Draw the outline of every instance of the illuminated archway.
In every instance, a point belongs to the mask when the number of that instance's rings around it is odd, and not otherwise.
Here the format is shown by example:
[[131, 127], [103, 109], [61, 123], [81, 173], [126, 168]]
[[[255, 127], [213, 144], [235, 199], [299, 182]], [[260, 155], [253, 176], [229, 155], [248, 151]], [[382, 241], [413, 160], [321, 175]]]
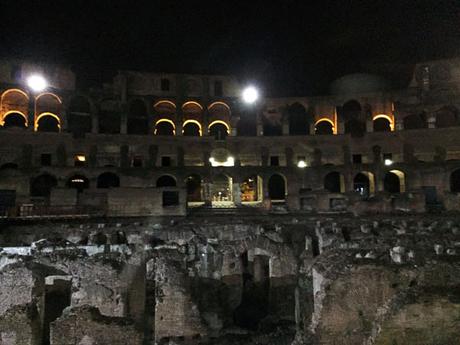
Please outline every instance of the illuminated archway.
[[232, 188], [233, 182], [232, 184], [233, 179], [225, 174], [220, 174], [212, 177], [212, 202], [229, 202], [233, 201], [233, 197]]
[[24, 113], [17, 111], [12, 110], [4, 114], [1, 122], [0, 125], [4, 126], [5, 128], [10, 127], [20, 127], [24, 128], [28, 126], [28, 121], [27, 117]]
[[175, 104], [171, 101], [167, 100], [159, 100], [161, 101], [157, 101], [154, 105], [154, 108], [157, 108], [164, 104], [166, 104], [173, 107], [175, 109], [177, 108]]
[[373, 119], [373, 128], [374, 132], [380, 132], [393, 131], [394, 129], [394, 122], [393, 118], [389, 116], [384, 114], [376, 115]]
[[182, 106], [182, 108], [184, 111], [189, 107], [191, 106], [196, 107], [194, 106], [198, 107], [201, 111], [203, 110], [203, 106], [197, 102], [193, 101], [189, 101], [185, 102]]
[[263, 194], [262, 189], [263, 182], [261, 177], [256, 175], [252, 175], [243, 180], [244, 181], [240, 184], [241, 196], [241, 202], [251, 202], [262, 201]]
[[336, 133], [335, 126], [334, 122], [331, 120], [327, 118], [323, 118], [316, 121], [315, 126], [315, 135], [331, 135]]
[[392, 170], [388, 172], [387, 172], [384, 177], [384, 191], [394, 194], [403, 193], [405, 192], [405, 175], [402, 171], [398, 170]]
[[220, 101], [217, 101], [212, 103], [208, 106], [208, 110], [212, 109], [214, 107], [219, 105], [225, 107], [229, 112], [231, 111], [229, 106], [224, 102]]
[[369, 197], [375, 193], [375, 181], [374, 176], [371, 172], [363, 171], [355, 175], [354, 179], [353, 180], [353, 190], [361, 195], [365, 197]]
[[210, 135], [215, 137], [218, 140], [225, 139], [227, 135], [231, 134], [230, 133], [230, 129], [229, 125], [225, 122], [220, 120], [216, 120], [212, 122], [211, 122], [208, 127]]
[[176, 128], [174, 123], [171, 119], [162, 119], [158, 120], [155, 124], [155, 128], [154, 133], [156, 135], [161, 135], [172, 136], [176, 134]]
[[35, 131], [50, 132], [59, 132], [61, 129], [61, 123], [59, 118], [56, 114], [50, 113], [42, 113], [36, 118], [34, 127]]
[[75, 174], [68, 179], [66, 184], [68, 188], [76, 189], [78, 193], [80, 193], [84, 191], [82, 190], [89, 188], [89, 180], [84, 175], [76, 174]]
[[29, 96], [23, 91], [19, 89], [9, 89], [4, 91], [0, 98], [0, 125], [4, 125], [5, 119], [7, 115], [15, 113], [20, 115], [24, 117], [25, 121], [25, 126], [29, 125], [28, 122], [27, 116], [29, 104]]
[[186, 120], [183, 124], [183, 135], [186, 136], [202, 136], [202, 129], [201, 125], [198, 121], [194, 120]]

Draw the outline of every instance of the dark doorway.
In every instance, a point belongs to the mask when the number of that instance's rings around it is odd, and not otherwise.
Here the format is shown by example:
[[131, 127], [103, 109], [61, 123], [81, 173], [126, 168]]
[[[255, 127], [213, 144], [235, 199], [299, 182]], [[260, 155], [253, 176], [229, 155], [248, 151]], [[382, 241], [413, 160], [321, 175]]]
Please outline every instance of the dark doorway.
[[120, 187], [120, 181], [119, 177], [115, 174], [110, 172], [106, 172], [98, 176], [97, 181], [97, 188], [115, 188]]
[[49, 198], [52, 188], [56, 187], [57, 185], [57, 180], [55, 177], [48, 174], [43, 174], [33, 179], [31, 183], [31, 187], [30, 190], [31, 196], [36, 197], [40, 197]]
[[268, 182], [268, 190], [269, 198], [272, 200], [285, 200], [286, 194], [286, 185], [285, 180], [282, 176], [278, 174], [273, 174], [270, 178]]
[[450, 180], [450, 191], [454, 193], [460, 193], [460, 169], [457, 169], [451, 173]]
[[59, 121], [54, 117], [50, 115], [48, 115], [40, 118], [38, 121], [37, 131], [42, 132], [59, 132], [60, 128], [59, 127]]
[[396, 174], [392, 172], [387, 172], [384, 178], [384, 191], [394, 194], [400, 193], [401, 189], [400, 179]]
[[[63, 278], [61, 279], [53, 277], [47, 277], [47, 282], [45, 286], [45, 303], [44, 314], [43, 345], [50, 345], [50, 323], [54, 321], [62, 315], [63, 310], [71, 304], [71, 281]], [[54, 278], [56, 279], [49, 279]]]
[[187, 200], [189, 202], [198, 202], [202, 201], [201, 188], [201, 180], [200, 176], [196, 175], [190, 175], [190, 176], [186, 178]]
[[324, 188], [328, 191], [332, 193], [339, 193], [343, 192], [343, 187], [342, 185], [343, 183], [341, 174], [338, 172], [330, 172], [325, 176], [324, 181]]
[[16, 127], [17, 128], [25, 128], [26, 126], [26, 120], [21, 114], [17, 113], [10, 113], [4, 118], [4, 122], [3, 127], [6, 128]]

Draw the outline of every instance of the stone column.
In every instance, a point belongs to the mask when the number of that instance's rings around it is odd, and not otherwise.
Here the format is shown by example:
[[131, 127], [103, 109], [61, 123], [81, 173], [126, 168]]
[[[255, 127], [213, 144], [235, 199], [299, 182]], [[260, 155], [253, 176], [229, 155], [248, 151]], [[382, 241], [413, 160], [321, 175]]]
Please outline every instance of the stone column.
[[366, 122], [366, 132], [372, 133], [373, 131], [373, 120], [371, 119], [367, 119]]
[[233, 201], [236, 206], [241, 206], [241, 191], [240, 184], [239, 180], [233, 179], [232, 184], [232, 191]]

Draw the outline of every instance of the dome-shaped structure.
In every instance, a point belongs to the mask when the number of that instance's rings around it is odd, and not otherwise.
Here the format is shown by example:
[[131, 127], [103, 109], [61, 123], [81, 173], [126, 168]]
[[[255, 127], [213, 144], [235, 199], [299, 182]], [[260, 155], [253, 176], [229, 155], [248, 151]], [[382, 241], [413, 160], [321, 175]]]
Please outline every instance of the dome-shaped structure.
[[383, 78], [379, 76], [370, 74], [360, 73], [354, 74], [346, 75], [338, 79], [331, 83], [330, 90], [333, 95], [353, 94], [366, 93], [371, 93], [385, 91], [389, 89], [389, 83]]

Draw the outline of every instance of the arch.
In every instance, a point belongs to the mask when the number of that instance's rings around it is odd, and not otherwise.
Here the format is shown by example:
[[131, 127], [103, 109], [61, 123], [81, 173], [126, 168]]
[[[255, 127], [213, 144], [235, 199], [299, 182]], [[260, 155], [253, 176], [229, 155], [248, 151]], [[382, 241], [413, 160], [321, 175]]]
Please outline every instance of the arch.
[[405, 175], [402, 171], [398, 170], [391, 170], [386, 173], [384, 177], [384, 191], [390, 193], [394, 194], [403, 193], [405, 192]]
[[67, 188], [69, 188], [76, 189], [78, 193], [82, 193], [84, 189], [88, 189], [89, 187], [89, 179], [87, 178], [83, 175], [79, 174], [75, 174], [68, 179], [66, 183]]
[[28, 95], [25, 91], [15, 88], [14, 89], [10, 89], [6, 90], [2, 93], [1, 100], [2, 102], [4, 98], [7, 94], [8, 94], [12, 92], [17, 92], [21, 94], [23, 96], [28, 100], [29, 100], [29, 96]]
[[175, 104], [171, 101], [167, 100], [161, 100], [157, 101], [154, 105], [154, 108], [158, 108], [160, 106], [164, 104], [168, 104], [168, 105], [173, 107], [175, 109], [177, 108]]
[[384, 114], [376, 115], [373, 119], [373, 131], [376, 132], [384, 132], [393, 131], [394, 129], [394, 123], [393, 119], [389, 116]]
[[224, 102], [220, 101], [216, 101], [212, 103], [208, 106], [208, 110], [210, 110], [214, 107], [219, 105], [224, 107], [227, 108], [228, 111], [231, 112], [231, 110], [229, 106]]
[[47, 173], [43, 174], [38, 176], [31, 180], [30, 189], [30, 195], [33, 197], [38, 197], [49, 198], [52, 188], [57, 187], [57, 178]]
[[36, 118], [35, 125], [35, 131], [48, 132], [60, 132], [61, 126], [60, 119], [56, 114], [50, 113], [42, 113]]
[[194, 120], [186, 120], [183, 124], [183, 135], [186, 136], [202, 136], [202, 129], [201, 125], [198, 121]]
[[28, 122], [27, 117], [24, 113], [17, 111], [9, 111], [3, 115], [3, 119], [1, 125], [6, 128], [13, 127], [19, 127], [24, 128], [28, 126]]
[[345, 103], [344, 103], [340, 111], [340, 115], [344, 122], [345, 126], [345, 133], [350, 134], [354, 137], [359, 137], [363, 136], [366, 130], [366, 125], [362, 117], [362, 109], [361, 104], [355, 100], [351, 100]]
[[23, 91], [19, 89], [8, 89], [2, 93], [2, 95], [0, 98], [0, 110], [1, 114], [0, 119], [0, 125], [4, 125], [5, 117], [9, 114], [16, 113], [20, 114], [25, 117], [27, 127], [28, 121], [27, 117], [29, 104], [29, 96]]
[[375, 193], [375, 181], [374, 176], [371, 172], [363, 171], [355, 175], [354, 179], [353, 180], [353, 190], [361, 195], [365, 197], [369, 197]]
[[324, 189], [330, 192], [331, 193], [344, 193], [345, 191], [345, 186], [344, 177], [341, 173], [334, 171], [335, 172], [330, 172], [324, 176]]
[[185, 180], [186, 187], [187, 193], [187, 202], [201, 202], [202, 200], [202, 179], [199, 175], [195, 174], [193, 174], [188, 176]]
[[210, 135], [216, 137], [214, 138], [218, 140], [225, 139], [230, 133], [230, 129], [229, 125], [225, 122], [220, 120], [216, 120], [212, 122], [211, 122], [208, 127], [209, 133]]
[[60, 104], [62, 104], [62, 99], [61, 101], [60, 97], [53, 93], [49, 92], [45, 92], [40, 94], [35, 97], [35, 101], [38, 102], [40, 98], [47, 96], [51, 96], [53, 98]]
[[287, 189], [287, 183], [286, 179], [283, 175], [279, 174], [276, 173], [271, 176], [270, 177], [268, 181], [268, 194], [269, 198], [273, 201], [283, 201], [286, 199]]
[[252, 175], [244, 179], [240, 185], [241, 197], [241, 202], [250, 202], [261, 201], [263, 195], [262, 188], [263, 182], [261, 177], [256, 175]]
[[311, 117], [307, 112], [306, 108], [302, 104], [298, 103], [294, 103], [287, 108], [287, 112], [289, 117], [289, 135], [308, 135], [310, 131], [310, 127]]
[[195, 101], [189, 101], [185, 102], [182, 106], [182, 110], [185, 111], [188, 107], [193, 106], [194, 106], [198, 107], [201, 111], [203, 110], [203, 106], [197, 102]]
[[450, 175], [450, 191], [454, 193], [460, 193], [460, 169], [455, 169]]
[[331, 135], [335, 134], [335, 125], [333, 121], [327, 118], [323, 118], [316, 121], [315, 126], [315, 135]]
[[111, 188], [115, 188], [120, 187], [120, 180], [119, 176], [114, 173], [110, 172], [106, 172], [101, 174], [97, 177], [97, 188], [105, 188], [103, 189]]
[[413, 114], [411, 115], [405, 116], [403, 119], [403, 126], [405, 130], [415, 129], [419, 129], [428, 128], [425, 114]]
[[174, 123], [171, 119], [160, 119], [155, 123], [155, 127], [154, 134], [157, 135], [161, 135], [172, 136], [176, 134], [176, 128]]
[[459, 124], [458, 112], [456, 108], [451, 106], [447, 106], [445, 107], [444, 107], [436, 113], [436, 128], [444, 128], [449, 127], [458, 126]]
[[176, 187], [177, 185], [176, 178], [170, 175], [163, 175], [159, 177], [156, 182], [156, 186], [157, 188], [164, 187]]
[[68, 110], [68, 129], [73, 133], [80, 135], [86, 133], [90, 133], [92, 130], [91, 104], [88, 98], [84, 96], [78, 95], [71, 98]]
[[229, 202], [233, 201], [232, 186], [232, 178], [224, 174], [219, 174], [212, 177], [212, 202]]
[[99, 133], [106, 134], [119, 134], [121, 127], [121, 116], [120, 112], [119, 101], [112, 99], [104, 99], [99, 102], [98, 119]]
[[148, 120], [147, 107], [145, 103], [142, 99], [135, 99], [130, 101], [129, 105], [129, 109], [127, 119], [127, 133], [130, 134], [140, 134], [138, 135], [148, 134]]

